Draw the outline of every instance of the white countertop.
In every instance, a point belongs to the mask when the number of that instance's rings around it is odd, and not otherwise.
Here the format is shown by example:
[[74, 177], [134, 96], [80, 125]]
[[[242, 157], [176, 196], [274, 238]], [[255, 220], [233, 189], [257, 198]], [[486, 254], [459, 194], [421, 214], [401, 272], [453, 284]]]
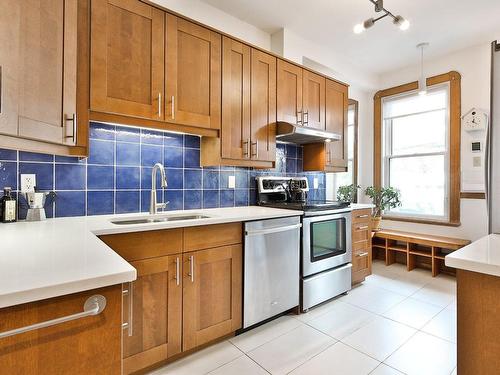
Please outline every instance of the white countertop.
[[370, 209], [375, 207], [375, 205], [370, 203], [366, 204], [362, 203], [353, 203], [349, 206], [354, 210], [361, 209]]
[[445, 265], [456, 268], [495, 276], [500, 276], [500, 234], [490, 234], [450, 254], [445, 257]]
[[136, 280], [136, 270], [127, 262], [99, 239], [96, 235], [143, 231], [265, 219], [301, 215], [303, 211], [298, 211], [251, 206], [245, 207], [176, 211], [170, 211], [164, 214], [170, 215], [195, 213], [209, 216], [209, 218], [144, 224], [122, 225], [113, 224], [110, 220], [117, 219], [147, 217], [148, 213], [61, 218], [51, 219], [40, 222], [23, 222], [0, 224], [0, 308], [131, 281]]

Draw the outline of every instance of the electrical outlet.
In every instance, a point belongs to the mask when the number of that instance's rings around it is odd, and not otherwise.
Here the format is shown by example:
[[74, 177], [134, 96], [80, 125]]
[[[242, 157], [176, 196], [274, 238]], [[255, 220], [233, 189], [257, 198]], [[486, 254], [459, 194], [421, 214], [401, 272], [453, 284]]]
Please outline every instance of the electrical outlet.
[[235, 176], [228, 176], [228, 188], [230, 189], [234, 189], [235, 187]]
[[34, 190], [36, 186], [36, 175], [34, 174], [21, 174], [21, 192], [34, 192]]
[[319, 181], [317, 177], [314, 177], [313, 182], [313, 187], [314, 189], [318, 189], [319, 187]]

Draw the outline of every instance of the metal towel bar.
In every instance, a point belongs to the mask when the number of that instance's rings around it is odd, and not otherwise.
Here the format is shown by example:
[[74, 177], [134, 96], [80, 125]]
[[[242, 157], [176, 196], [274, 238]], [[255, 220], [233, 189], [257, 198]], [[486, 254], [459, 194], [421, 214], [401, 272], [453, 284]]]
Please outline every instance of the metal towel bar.
[[106, 298], [101, 295], [93, 295], [85, 301], [83, 309], [85, 311], [67, 316], [46, 321], [0, 333], [0, 339], [35, 330], [48, 327], [59, 324], [90, 316], [98, 315], [105, 309], [106, 305]]

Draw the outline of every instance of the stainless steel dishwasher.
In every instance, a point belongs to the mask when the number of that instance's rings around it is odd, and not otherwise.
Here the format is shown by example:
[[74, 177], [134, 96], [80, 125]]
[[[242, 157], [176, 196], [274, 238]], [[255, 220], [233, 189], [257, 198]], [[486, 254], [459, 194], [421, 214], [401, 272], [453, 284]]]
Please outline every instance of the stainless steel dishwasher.
[[244, 274], [244, 301], [243, 328], [247, 328], [299, 305], [300, 263], [300, 216], [249, 222], [245, 223]]

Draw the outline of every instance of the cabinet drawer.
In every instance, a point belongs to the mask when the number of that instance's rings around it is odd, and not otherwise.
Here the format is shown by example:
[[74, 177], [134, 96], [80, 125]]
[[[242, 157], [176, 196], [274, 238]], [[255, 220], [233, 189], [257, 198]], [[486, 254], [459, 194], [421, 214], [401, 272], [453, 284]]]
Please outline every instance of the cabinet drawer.
[[370, 240], [370, 236], [371, 234], [369, 225], [365, 224], [357, 224], [353, 226], [352, 231], [352, 239], [353, 243], [361, 241], [366, 241]]
[[169, 255], [182, 252], [183, 233], [183, 229], [173, 229], [171, 230], [164, 230], [108, 235], [100, 236], [100, 239], [128, 261], [131, 261]]
[[362, 241], [353, 242], [352, 245], [352, 250], [353, 252], [358, 251], [365, 251], [371, 247], [370, 241], [366, 240], [362, 240]]
[[358, 271], [364, 269], [368, 269], [369, 267], [369, 250], [365, 249], [366, 250], [362, 250], [353, 252], [353, 257], [352, 261], [353, 267], [353, 271]]
[[184, 228], [184, 252], [188, 252], [198, 250], [222, 246], [242, 243], [242, 225], [241, 221], [236, 223], [210, 225], [195, 227]]
[[352, 221], [353, 225], [361, 223], [369, 224], [371, 219], [371, 209], [364, 209], [362, 210], [356, 210], [352, 211]]

